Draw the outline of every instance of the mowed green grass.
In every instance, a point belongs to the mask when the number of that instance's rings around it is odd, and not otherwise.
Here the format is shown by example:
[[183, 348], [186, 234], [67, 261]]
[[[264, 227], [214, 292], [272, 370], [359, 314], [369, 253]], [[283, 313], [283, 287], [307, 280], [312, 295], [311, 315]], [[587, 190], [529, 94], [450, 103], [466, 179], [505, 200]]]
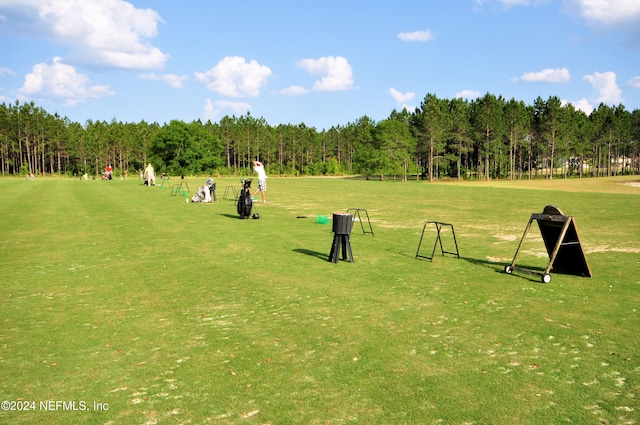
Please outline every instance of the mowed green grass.
[[[23, 424], [230, 424], [245, 423], [268, 424], [625, 424], [640, 423], [640, 188], [624, 184], [634, 179], [592, 179], [580, 181], [468, 183], [383, 182], [320, 178], [269, 178], [269, 204], [254, 206], [260, 220], [239, 220], [233, 201], [222, 199], [227, 186], [240, 187], [238, 179], [218, 179], [218, 204], [186, 204], [184, 195], [171, 196], [170, 182], [164, 189], [141, 186], [137, 181], [83, 181], [53, 178], [30, 180], [0, 178], [0, 400], [9, 400], [9, 408], [28, 407], [30, 411], [0, 410], [0, 423]], [[537, 276], [503, 273], [504, 265], [511, 262], [531, 214], [540, 212], [551, 203], [575, 219], [593, 275], [589, 278], [552, 273], [552, 282], [544, 286]], [[367, 208], [375, 235], [365, 235], [355, 222], [351, 239], [355, 263], [327, 261], [333, 237], [330, 225], [315, 224], [315, 215], [327, 215], [350, 208]], [[436, 255], [432, 262], [414, 257], [425, 221], [453, 223], [461, 257]], [[518, 259], [518, 265], [538, 269], [546, 267], [548, 258], [535, 223]], [[436, 233], [428, 226], [421, 252], [430, 255]], [[453, 249], [451, 233], [443, 232], [444, 250]], [[192, 195], [200, 179], [188, 179]]]

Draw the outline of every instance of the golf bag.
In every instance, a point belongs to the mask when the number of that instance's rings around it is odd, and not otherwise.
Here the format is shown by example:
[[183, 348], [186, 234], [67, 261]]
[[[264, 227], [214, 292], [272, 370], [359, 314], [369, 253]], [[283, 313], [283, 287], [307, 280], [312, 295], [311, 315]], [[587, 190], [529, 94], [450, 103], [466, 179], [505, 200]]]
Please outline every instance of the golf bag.
[[198, 193], [195, 194], [192, 198], [192, 202], [195, 203], [202, 202], [205, 197], [204, 187], [200, 187]]
[[242, 184], [242, 188], [239, 195], [237, 205], [237, 211], [242, 219], [247, 219], [251, 216], [252, 204], [253, 203], [250, 189], [251, 185], [252, 179], [241, 179]]

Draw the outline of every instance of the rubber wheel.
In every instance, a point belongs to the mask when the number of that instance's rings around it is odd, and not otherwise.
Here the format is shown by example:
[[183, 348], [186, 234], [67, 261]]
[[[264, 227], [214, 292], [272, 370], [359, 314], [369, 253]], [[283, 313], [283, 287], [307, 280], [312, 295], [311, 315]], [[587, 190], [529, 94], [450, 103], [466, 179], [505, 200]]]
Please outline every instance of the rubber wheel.
[[551, 276], [548, 274], [543, 274], [542, 277], [542, 283], [543, 283], [547, 284], [551, 282]]
[[509, 265], [505, 266], [504, 271], [504, 272], [508, 274], [512, 274], [513, 273], [513, 269], [512, 266]]

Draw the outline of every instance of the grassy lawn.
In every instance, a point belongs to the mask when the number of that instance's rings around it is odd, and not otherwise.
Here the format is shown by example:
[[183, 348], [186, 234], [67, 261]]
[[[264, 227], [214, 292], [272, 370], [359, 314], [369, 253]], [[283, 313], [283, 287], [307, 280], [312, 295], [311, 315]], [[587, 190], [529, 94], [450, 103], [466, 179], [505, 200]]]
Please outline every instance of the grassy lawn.
[[[240, 187], [238, 179], [218, 179], [218, 204], [187, 204], [183, 195], [171, 196], [170, 188], [144, 187], [134, 179], [107, 182], [44, 178], [28, 181], [3, 177], [0, 188], [0, 399], [30, 411], [0, 410], [0, 423], [23, 424], [232, 424], [243, 423], [268, 424], [640, 424], [640, 187], [629, 185], [631, 178], [514, 182], [459, 183], [384, 182], [323, 178], [269, 178], [268, 205], [256, 204], [260, 220], [239, 220], [232, 200], [222, 198], [226, 186]], [[512, 259], [531, 213], [538, 213], [550, 203], [575, 218], [593, 278], [552, 273], [552, 283], [544, 285], [537, 276], [502, 272]], [[333, 237], [330, 224], [315, 224], [315, 215], [366, 207], [376, 236], [365, 235], [355, 222], [351, 239], [355, 263], [327, 261]], [[414, 258], [424, 223], [433, 219], [454, 224], [461, 258], [437, 255], [432, 261]], [[535, 223], [518, 259], [518, 265], [543, 269], [549, 261]], [[430, 254], [436, 234], [427, 230], [422, 253]], [[190, 178], [191, 195], [202, 181]], [[443, 233], [445, 245], [452, 235]]]

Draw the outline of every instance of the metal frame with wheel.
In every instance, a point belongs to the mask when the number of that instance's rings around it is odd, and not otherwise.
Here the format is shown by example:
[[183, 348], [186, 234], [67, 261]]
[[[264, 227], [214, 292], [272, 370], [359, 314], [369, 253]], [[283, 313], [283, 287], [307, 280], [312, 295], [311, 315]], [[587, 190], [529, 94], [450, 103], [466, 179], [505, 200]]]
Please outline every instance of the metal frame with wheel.
[[[547, 284], [551, 282], [550, 270], [558, 271], [564, 273], [591, 277], [592, 274], [584, 253], [573, 217], [564, 215], [558, 208], [552, 205], [547, 205], [541, 214], [532, 214], [526, 227], [522, 238], [511, 263], [504, 268], [505, 273], [513, 275], [514, 271], [540, 276], [541, 282]], [[537, 221], [549, 258], [546, 268], [541, 272], [516, 266], [517, 259], [524, 242], [534, 220]]]
[[507, 265], [504, 269], [505, 273], [510, 274], [511, 274], [516, 270], [522, 272], [523, 272], [534, 275], [539, 275], [541, 278], [541, 282], [547, 284], [551, 282], [551, 275], [545, 271], [545, 272], [541, 273], [531, 270], [523, 268], [516, 268], [515, 266]]

